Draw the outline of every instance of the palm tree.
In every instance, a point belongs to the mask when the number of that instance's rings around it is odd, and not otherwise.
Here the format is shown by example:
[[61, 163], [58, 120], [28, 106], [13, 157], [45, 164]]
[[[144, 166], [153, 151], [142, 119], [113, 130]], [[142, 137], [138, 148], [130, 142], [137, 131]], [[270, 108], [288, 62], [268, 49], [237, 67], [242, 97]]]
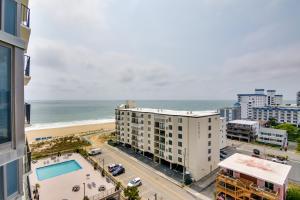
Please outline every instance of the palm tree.
[[126, 196], [128, 199], [129, 200], [139, 200], [142, 198], [139, 196], [139, 192], [137, 187], [127, 187], [124, 191], [125, 198]]

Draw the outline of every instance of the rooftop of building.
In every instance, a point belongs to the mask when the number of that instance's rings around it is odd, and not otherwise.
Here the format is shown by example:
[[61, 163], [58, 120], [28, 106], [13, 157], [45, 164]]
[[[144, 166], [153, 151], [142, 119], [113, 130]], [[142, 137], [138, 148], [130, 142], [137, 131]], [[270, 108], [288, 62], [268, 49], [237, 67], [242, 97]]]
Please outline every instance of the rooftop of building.
[[241, 124], [248, 125], [254, 125], [259, 123], [257, 121], [243, 120], [233, 120], [228, 122], [229, 123]]
[[194, 117], [202, 117], [215, 115], [219, 115], [220, 114], [216, 111], [191, 111], [173, 110], [162, 109], [144, 108], [124, 108], [120, 107], [119, 109], [121, 110], [137, 112], [149, 113], [166, 115], [177, 116]]
[[282, 185], [284, 184], [291, 169], [291, 166], [274, 162], [271, 161], [245, 155], [237, 153], [233, 155], [224, 160], [218, 164], [221, 167], [235, 171], [253, 177], [273, 183], [273, 184]]

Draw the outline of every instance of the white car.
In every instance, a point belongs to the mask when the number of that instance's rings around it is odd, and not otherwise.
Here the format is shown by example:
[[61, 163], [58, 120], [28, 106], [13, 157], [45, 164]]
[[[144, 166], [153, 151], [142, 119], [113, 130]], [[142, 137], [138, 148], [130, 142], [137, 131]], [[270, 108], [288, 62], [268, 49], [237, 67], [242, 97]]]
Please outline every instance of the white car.
[[129, 181], [130, 182], [126, 185], [129, 187], [136, 187], [142, 185], [142, 182], [140, 178], [138, 177], [135, 178]]
[[96, 149], [92, 149], [87, 153], [91, 156], [97, 155], [102, 153], [101, 149], [99, 148], [94, 148]]
[[287, 164], [287, 161], [285, 160], [281, 160], [274, 158], [272, 158], [271, 161], [283, 164]]

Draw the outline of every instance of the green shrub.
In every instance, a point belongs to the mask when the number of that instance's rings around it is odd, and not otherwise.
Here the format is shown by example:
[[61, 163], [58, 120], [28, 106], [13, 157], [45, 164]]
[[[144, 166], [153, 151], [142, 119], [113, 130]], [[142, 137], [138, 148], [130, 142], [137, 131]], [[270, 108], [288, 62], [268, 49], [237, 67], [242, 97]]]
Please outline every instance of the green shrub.
[[293, 185], [295, 184], [291, 185], [290, 185], [287, 191], [287, 195], [286, 200], [299, 200], [300, 198], [300, 186], [298, 185]]

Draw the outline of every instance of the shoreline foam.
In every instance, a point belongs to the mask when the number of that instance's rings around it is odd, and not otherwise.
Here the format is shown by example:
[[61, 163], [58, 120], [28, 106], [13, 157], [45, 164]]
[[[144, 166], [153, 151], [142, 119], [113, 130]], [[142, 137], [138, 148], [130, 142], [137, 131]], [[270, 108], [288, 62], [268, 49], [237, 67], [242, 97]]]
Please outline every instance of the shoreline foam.
[[82, 120], [78, 121], [60, 122], [46, 123], [42, 123], [34, 124], [29, 127], [27, 127], [25, 128], [25, 132], [36, 130], [50, 129], [61, 128], [77, 126], [87, 125], [104, 124], [109, 123], [113, 123], [116, 121], [113, 119], [100, 119], [98, 120]]

